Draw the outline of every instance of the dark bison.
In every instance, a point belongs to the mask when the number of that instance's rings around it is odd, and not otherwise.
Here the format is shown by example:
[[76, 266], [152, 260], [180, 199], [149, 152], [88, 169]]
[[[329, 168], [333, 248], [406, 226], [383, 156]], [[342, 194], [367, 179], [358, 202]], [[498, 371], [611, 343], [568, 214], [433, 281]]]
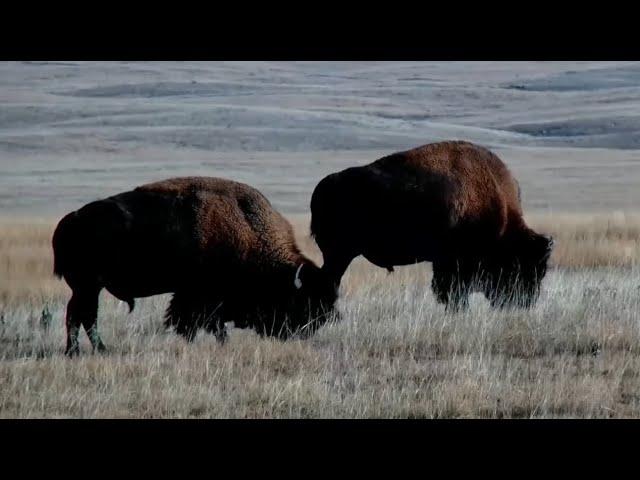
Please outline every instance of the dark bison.
[[467, 142], [449, 141], [430, 144], [384, 157], [368, 165], [350, 168], [327, 176], [316, 186], [311, 199], [311, 231], [324, 256], [323, 268], [337, 285], [353, 258], [361, 255], [376, 265], [392, 271], [394, 266], [426, 261], [433, 263], [432, 288], [439, 302], [455, 309], [467, 306], [469, 292], [481, 290], [495, 307], [510, 306], [530, 307], [537, 299], [554, 241], [529, 229], [523, 219], [518, 184], [502, 161], [487, 149]]
[[134, 298], [172, 292], [173, 296], [166, 314], [166, 324], [191, 341], [201, 326], [221, 339], [225, 339], [224, 321], [232, 321], [240, 328], [253, 327], [262, 335], [273, 335], [284, 339], [293, 332], [310, 333], [326, 320], [336, 299], [336, 289], [321, 269], [298, 250], [290, 223], [275, 210], [261, 193], [247, 185], [219, 178], [190, 177], [171, 179], [141, 186], [133, 190], [90, 203], [64, 217], [59, 223], [53, 235], [54, 273], [66, 280], [73, 293], [67, 307], [67, 354], [78, 354], [78, 332], [83, 324], [95, 351], [105, 349], [97, 330], [98, 295], [103, 288], [134, 309]]

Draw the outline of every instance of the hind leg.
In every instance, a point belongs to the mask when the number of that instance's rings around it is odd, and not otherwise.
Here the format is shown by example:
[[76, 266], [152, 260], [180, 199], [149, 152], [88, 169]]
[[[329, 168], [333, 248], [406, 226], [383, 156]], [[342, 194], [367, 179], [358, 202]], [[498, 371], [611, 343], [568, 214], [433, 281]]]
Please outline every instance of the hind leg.
[[470, 279], [455, 266], [444, 263], [433, 262], [433, 269], [432, 289], [438, 302], [444, 304], [447, 311], [451, 311], [456, 312], [460, 310], [464, 310], [468, 308], [468, 300], [470, 292]]
[[78, 296], [74, 293], [69, 301], [67, 305], [66, 320], [66, 333], [67, 341], [65, 350], [65, 354], [71, 357], [79, 354], [79, 346], [78, 337], [81, 324], [81, 317], [78, 306]]
[[97, 318], [98, 301], [99, 291], [94, 296], [95, 300], [91, 307], [91, 311], [86, 313], [93, 313], [83, 318], [82, 323], [91, 343], [94, 352], [99, 351], [97, 352], [103, 353], [107, 351], [106, 347], [101, 338], [98, 331]]
[[98, 333], [97, 324], [98, 297], [100, 289], [91, 288], [93, 289], [74, 289], [72, 296], [67, 306], [66, 320], [67, 336], [67, 342], [65, 354], [69, 356], [79, 355], [79, 343], [78, 338], [81, 324], [83, 325], [88, 334], [94, 349], [101, 351], [105, 348]]

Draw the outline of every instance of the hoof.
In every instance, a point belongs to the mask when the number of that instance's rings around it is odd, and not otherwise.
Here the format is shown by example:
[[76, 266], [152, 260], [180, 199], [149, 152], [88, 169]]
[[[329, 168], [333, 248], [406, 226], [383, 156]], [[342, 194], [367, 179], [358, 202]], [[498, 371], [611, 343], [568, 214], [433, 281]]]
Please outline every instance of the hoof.
[[215, 337], [219, 344], [224, 345], [228, 340], [228, 334], [227, 330], [225, 326], [223, 326], [222, 329], [215, 333]]
[[79, 350], [79, 346], [74, 346], [76, 347], [67, 347], [65, 350], [65, 355], [70, 358], [72, 358], [78, 356], [79, 356], [80, 352]]

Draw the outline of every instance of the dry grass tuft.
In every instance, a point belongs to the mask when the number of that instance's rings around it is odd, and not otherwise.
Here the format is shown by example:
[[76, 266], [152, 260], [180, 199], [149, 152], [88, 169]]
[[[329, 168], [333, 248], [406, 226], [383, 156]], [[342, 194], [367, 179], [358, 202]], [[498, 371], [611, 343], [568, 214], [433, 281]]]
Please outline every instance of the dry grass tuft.
[[621, 212], [617, 212], [609, 214], [597, 214], [593, 215], [581, 214], [533, 215], [527, 220], [536, 231], [551, 233], [556, 241], [556, 245], [551, 260], [554, 265], [571, 268], [585, 268], [609, 266], [618, 267], [625, 267], [636, 265], [640, 262], [640, 215]]
[[0, 222], [0, 305], [13, 305], [33, 301], [42, 301], [46, 298], [60, 298], [67, 295], [66, 285], [56, 279], [53, 275], [53, 254], [51, 244], [51, 239], [55, 225], [50, 222], [45, 221], [26, 223], [8, 222]]

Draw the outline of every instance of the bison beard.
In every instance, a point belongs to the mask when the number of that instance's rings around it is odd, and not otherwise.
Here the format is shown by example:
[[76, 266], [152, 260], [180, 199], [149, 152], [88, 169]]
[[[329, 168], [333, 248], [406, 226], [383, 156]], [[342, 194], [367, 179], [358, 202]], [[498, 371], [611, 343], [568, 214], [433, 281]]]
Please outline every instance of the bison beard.
[[174, 293], [166, 314], [166, 324], [191, 342], [200, 328], [214, 334], [222, 343], [226, 338], [225, 322], [233, 321], [238, 328], [254, 327], [260, 334], [288, 338], [292, 333], [310, 334], [331, 316], [337, 292], [326, 274], [298, 250], [290, 223], [277, 212], [260, 192], [244, 184], [212, 177], [185, 177], [144, 185], [134, 190], [88, 204], [64, 217], [59, 223], [53, 235], [54, 273], [66, 280], [73, 293], [67, 307], [67, 355], [79, 354], [78, 338], [80, 327], [84, 326], [94, 349], [102, 352], [105, 348], [97, 329], [98, 295], [103, 288], [133, 308], [135, 298], [167, 293]]
[[437, 300], [453, 310], [466, 307], [470, 292], [482, 291], [494, 307], [514, 306], [527, 308], [536, 303], [553, 244], [552, 239], [536, 233], [525, 225], [520, 204], [520, 187], [502, 161], [487, 149], [467, 142], [454, 141], [431, 144], [382, 158], [368, 165], [350, 168], [325, 177], [314, 190], [311, 202], [311, 232], [323, 254], [324, 260], [323, 270], [338, 284], [353, 258], [362, 255], [374, 264], [391, 271], [396, 266], [428, 261], [433, 265], [432, 288]]

